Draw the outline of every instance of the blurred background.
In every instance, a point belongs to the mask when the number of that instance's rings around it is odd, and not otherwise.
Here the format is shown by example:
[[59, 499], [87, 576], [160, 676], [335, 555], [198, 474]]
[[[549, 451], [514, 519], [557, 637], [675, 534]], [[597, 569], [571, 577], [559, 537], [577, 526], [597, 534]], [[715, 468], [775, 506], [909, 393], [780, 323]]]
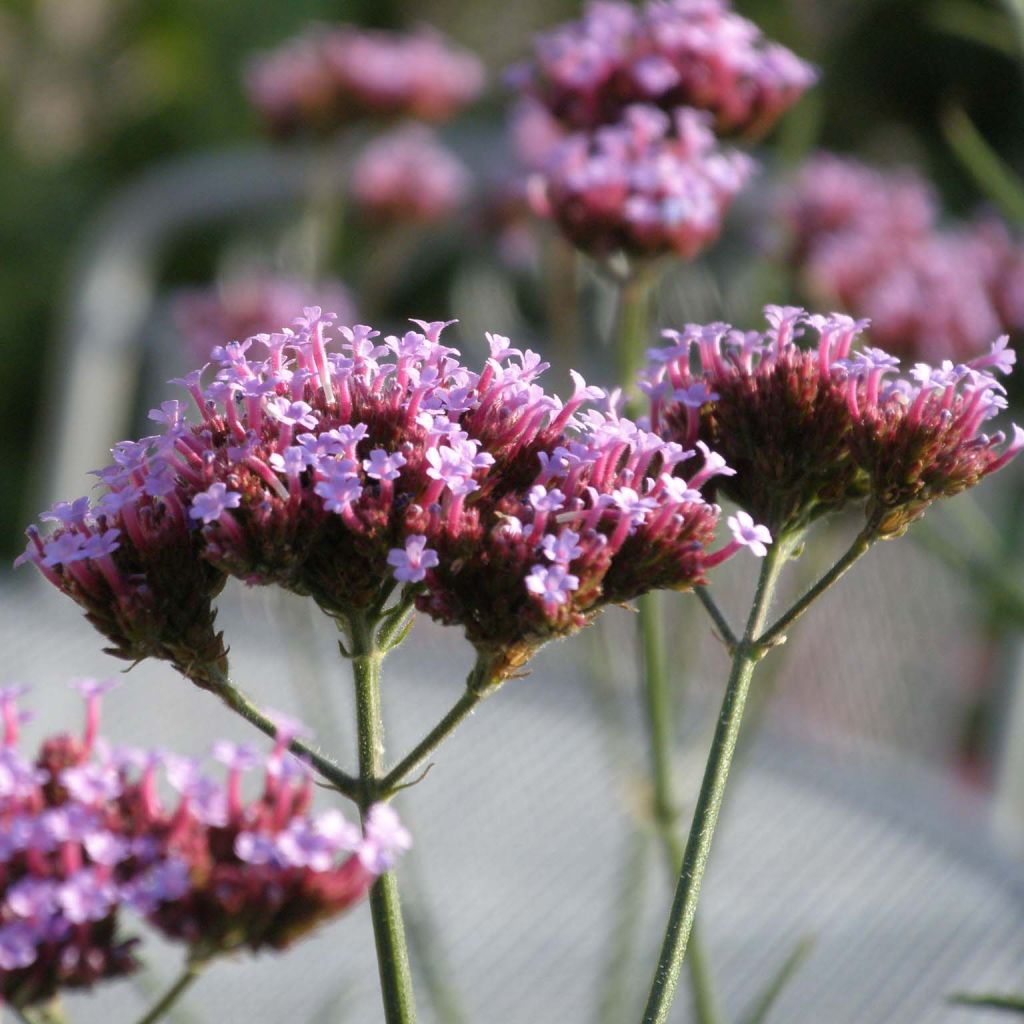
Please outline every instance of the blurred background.
[[[169, 394], [161, 383], [200, 363], [211, 344], [288, 322], [261, 323], [259, 315], [322, 300], [342, 317], [393, 329], [410, 316], [458, 320], [457, 341], [473, 362], [489, 329], [542, 351], [562, 383], [571, 364], [602, 385], [612, 380], [611, 303], [593, 272], [528, 209], [503, 72], [528, 54], [533, 34], [579, 13], [579, 5], [548, 0], [467, 4], [444, 0], [300, 0], [274, 5], [221, 4], [212, 0], [6, 0], [0, 7], [0, 310], [0, 377], [7, 387], [0, 411], [0, 554], [10, 562], [23, 547], [23, 526], [56, 499], [78, 496], [114, 441], [148, 432], [146, 411]], [[843, 835], [850, 879], [876, 861], [920, 867], [850, 888], [844, 908], [809, 926], [794, 908], [785, 933], [822, 935], [817, 962], [837, 966], [849, 941], [864, 971], [794, 996], [787, 1020], [961, 1020], [943, 1007], [943, 972], [897, 983], [886, 972], [886, 954], [850, 939], [878, 927], [900, 948], [919, 940], [929, 965], [970, 944], [977, 961], [956, 983], [1024, 981], [1022, 842], [1024, 835], [1024, 517], [1024, 467], [1018, 463], [971, 496], [937, 507], [908, 539], [871, 555], [835, 599], [816, 609], [761, 689], [768, 737], [753, 756], [766, 769], [736, 801], [755, 810], [774, 800], [791, 809], [787, 836], [765, 830], [762, 841], [785, 859], [802, 837]], [[985, 249], [955, 249], [942, 271], [996, 256], [1008, 269], [991, 327], [983, 310], [963, 330], [985, 324], [979, 352], [1002, 330], [1024, 339], [1024, 10], [1013, 0], [750, 0], [733, 6], [820, 69], [820, 81], [754, 151], [763, 168], [732, 209], [721, 241], [694, 263], [673, 270], [658, 299], [661, 323], [719, 319], [758, 328], [763, 302], [826, 302], [884, 320], [890, 307], [857, 308], [861, 293], [834, 283], [843, 269], [800, 251], [802, 223], [780, 191], [820, 149], [912, 176], [934, 208], [932, 232], [985, 238]], [[396, 199], [369, 169], [361, 192], [357, 167], [384, 129], [365, 120], [340, 132], [281, 130], [246, 95], [254, 58], [325, 21], [388, 29], [434, 28], [481, 59], [488, 79], [480, 97], [440, 125], [434, 176]], [[549, 709], [537, 685], [502, 734], [493, 717], [478, 742], [533, 755], [535, 775], [498, 767], [494, 793], [539, 792], [550, 728], [581, 729], [580, 749], [581, 799], [608, 800], [622, 821], [642, 820], [631, 737], [635, 678], [627, 620], [614, 616], [603, 636], [543, 661], [534, 678], [564, 685]], [[91, 635], [58, 595], [0, 573], [10, 674], [32, 683], [117, 667], [88, 651]], [[476, 1013], [430, 1009], [439, 1021], [592, 1019], [574, 1003], [516, 1001], [509, 994], [518, 962], [478, 956], [488, 932], [453, 917], [448, 952], [491, 980], [465, 997]], [[673, 659], [690, 696], [681, 719], [683, 789], [697, 779], [724, 661], [696, 610], [681, 610]], [[725, 974], [754, 961], [740, 910], [712, 881], [709, 917]], [[505, 844], [485, 868], [460, 846], [458, 871], [480, 873], [470, 885], [480, 915], [506, 883], [502, 858], [545, 858]], [[583, 891], [568, 933], [551, 924], [551, 972], [570, 970], [595, 910]], [[153, 729], [147, 699], [173, 683], [157, 672], [113, 723], [130, 733]], [[228, 621], [247, 627], [312, 628], [236, 595]], [[611, 889], [629, 849], [571, 851]], [[920, 893], [962, 891], [936, 920], [914, 916], [909, 877]], [[847, 524], [839, 522], [804, 569], [809, 583], [842, 548]], [[958, 358], [962, 351], [926, 349], [911, 328], [891, 343], [909, 358]], [[723, 603], [739, 615], [750, 581], [741, 569], [723, 575]], [[573, 881], [555, 872], [522, 900], [560, 901]], [[441, 901], [465, 898], [434, 859], [424, 869]], [[521, 826], [545, 828], [550, 816], [531, 800], [514, 806]], [[427, 801], [424, 817], [455, 820], [451, 791]], [[733, 872], [756, 886], [759, 865], [732, 846]], [[398, 139], [380, 157], [386, 167], [421, 159]], [[591, 834], [618, 845], [618, 835], [587, 802]], [[425, 629], [424, 646], [442, 666], [449, 655], [438, 630]], [[233, 1020], [246, 995], [240, 986], [211, 1019]], [[189, 693], [177, 724], [184, 736], [204, 696]], [[835, 194], [874, 187], [870, 179], [835, 179]], [[400, 735], [416, 736], [418, 715], [397, 711]], [[743, 980], [725, 999], [739, 1006], [758, 986]], [[487, 796], [454, 788], [463, 806], [485, 807]], [[573, 693], [585, 700], [586, 727], [568, 712]], [[1024, 393], [1019, 379], [1008, 397], [1019, 421]], [[810, 772], [821, 786], [790, 806]], [[423, 842], [445, 843], [440, 826], [425, 825]], [[512, 913], [505, 934], [537, 927]], [[40, 657], [50, 626], [66, 638]], [[896, 809], [897, 793], [912, 794], [913, 815]], [[309, 669], [292, 661], [277, 666], [289, 679]], [[819, 998], [817, 1015], [799, 1015], [811, 991]], [[658, 899], [647, 893], [648, 921], [659, 920]], [[817, 885], [798, 872], [810, 908]], [[902, 931], [894, 893], [908, 898]], [[944, 938], [934, 950], [924, 941], [936, 926]], [[553, 974], [536, 991], [557, 990]], [[487, 815], [474, 828], [500, 828]]]

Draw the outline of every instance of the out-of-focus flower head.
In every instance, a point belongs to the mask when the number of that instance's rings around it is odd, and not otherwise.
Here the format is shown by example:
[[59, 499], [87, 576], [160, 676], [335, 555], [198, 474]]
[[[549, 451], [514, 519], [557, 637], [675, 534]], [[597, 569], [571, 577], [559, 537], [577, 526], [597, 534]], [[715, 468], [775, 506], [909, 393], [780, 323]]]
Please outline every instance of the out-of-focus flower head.
[[[202, 772], [195, 760], [171, 757], [161, 758], [164, 773], [179, 796], [167, 805], [155, 796], [154, 772], [145, 773], [136, 785], [126, 787], [120, 801], [126, 830], [136, 843], [155, 843], [168, 864], [176, 865], [173, 895], [166, 893], [167, 867], [138, 873], [125, 890], [148, 921], [168, 938], [188, 943], [191, 958], [203, 959], [240, 949], [283, 949], [326, 920], [335, 917], [362, 898], [379, 875], [392, 867], [412, 840], [392, 809], [382, 804], [369, 809], [363, 831], [335, 809], [314, 813], [310, 809], [313, 786], [310, 768], [284, 749], [292, 734], [283, 728], [273, 751], [265, 755], [248, 746], [219, 741], [212, 756], [224, 766], [224, 783]], [[262, 771], [257, 797], [248, 800], [244, 793], [244, 779]]]
[[717, 133], [756, 137], [764, 134], [816, 79], [815, 70], [781, 45], [765, 40], [756, 25], [732, 11], [724, 0], [652, 0], [638, 7], [619, 0], [598, 0], [587, 4], [582, 17], [537, 37], [532, 60], [512, 69], [511, 82], [537, 99], [570, 128], [585, 130], [616, 121], [627, 107], [638, 102], [656, 105], [667, 111], [686, 106], [708, 111], [713, 117]]
[[[215, 348], [213, 374], [193, 373], [181, 381], [199, 414], [190, 420], [182, 403], [169, 401], [153, 412], [164, 434], [116, 446], [114, 464], [99, 473], [109, 491], [94, 505], [85, 498], [47, 513], [58, 525], [45, 539], [33, 527], [24, 556], [78, 603], [126, 657], [164, 656], [200, 685], [211, 685], [210, 674], [222, 671], [223, 647], [208, 651], [212, 584], [230, 574], [252, 584], [275, 584], [314, 598], [327, 613], [345, 620], [382, 602], [395, 581], [412, 588], [420, 609], [447, 623], [460, 624], [480, 652], [486, 684], [512, 674], [543, 641], [578, 630], [608, 602], [626, 601], [656, 587], [687, 589], [742, 543], [708, 552], [720, 512], [699, 494], [702, 484], [725, 465], [707, 452], [705, 467], [679, 474], [694, 452], [666, 442], [609, 410], [584, 409], [604, 394], [578, 377], [567, 401], [546, 393], [535, 380], [547, 365], [499, 336], [489, 336], [491, 355], [480, 372], [469, 370], [441, 337], [446, 324], [417, 322], [419, 329], [383, 339], [369, 326], [335, 328], [318, 308], [310, 308], [287, 330]], [[202, 594], [196, 647], [182, 644], [181, 606], [197, 584]]]
[[[81, 678], [73, 684], [87, 701], [86, 727], [81, 738], [64, 733], [45, 739], [34, 762], [17, 751], [19, 726], [27, 715], [17, 706], [23, 687], [0, 687], [0, 716], [4, 724], [0, 774], [0, 998], [19, 1009], [46, 1002], [65, 989], [79, 989], [135, 971], [134, 939], [125, 939], [119, 931], [119, 910], [129, 906], [170, 938], [187, 942], [192, 958], [206, 958], [236, 949], [283, 948], [323, 920], [336, 915], [361, 898], [379, 874], [391, 868], [411, 839], [390, 807], [370, 808], [363, 831], [336, 812], [310, 813], [311, 783], [307, 767], [286, 751], [291, 726], [283, 722], [273, 752], [262, 755], [253, 748], [220, 741], [212, 752], [227, 774], [223, 784], [202, 773], [197, 762], [158, 751], [116, 748], [98, 736], [99, 700], [112, 682]], [[243, 776], [262, 766], [265, 774], [257, 797], [246, 797]], [[161, 794], [163, 776], [177, 795], [168, 802]]]
[[466, 203], [471, 190], [471, 177], [467, 168], [451, 150], [444, 146], [432, 130], [422, 124], [407, 124], [372, 141], [357, 157], [352, 168], [350, 192], [355, 205], [374, 220], [394, 223], [438, 221], [449, 216]]
[[743, 153], [720, 149], [704, 115], [690, 109], [677, 110], [672, 117], [653, 106], [628, 106], [620, 123], [570, 135], [552, 150], [543, 169], [531, 178], [530, 191], [536, 213], [550, 217], [576, 246], [598, 257], [621, 251], [642, 257], [670, 252], [689, 260], [718, 236], [725, 210], [753, 172], [754, 162]]
[[1012, 239], [1003, 225], [989, 216], [960, 228], [941, 228], [937, 199], [928, 184], [912, 171], [885, 172], [848, 159], [823, 154], [808, 162], [792, 182], [781, 190], [779, 209], [788, 234], [788, 258], [798, 272], [802, 289], [817, 302], [843, 306], [850, 314], [871, 318], [873, 340], [896, 353], [932, 360], [967, 358], [996, 333], [1024, 331], [1024, 248]]
[[143, 855], [155, 866], [163, 861], [157, 850], [141, 854], [120, 833], [111, 801], [119, 791], [118, 771], [95, 757], [99, 694], [112, 684], [80, 679], [76, 684], [87, 698], [89, 723], [82, 739], [65, 734], [46, 739], [35, 762], [18, 752], [19, 726], [29, 716], [18, 703], [26, 687], [0, 686], [0, 713], [4, 728], [0, 760], [0, 1002], [21, 1009], [49, 1001], [65, 989], [91, 988], [95, 983], [129, 974], [138, 967], [132, 951], [138, 940], [125, 938], [119, 931], [118, 912], [127, 901], [121, 885]]
[[266, 272], [255, 272], [227, 279], [212, 287], [185, 290], [177, 298], [174, 309], [175, 321], [195, 358], [205, 359], [212, 348], [228, 339], [240, 340], [273, 330], [293, 316], [296, 309], [317, 305], [330, 312], [343, 323], [355, 320], [355, 307], [351, 292], [338, 280], [311, 282], [298, 278]]
[[[771, 326], [767, 332], [740, 332], [726, 324], [688, 325], [681, 331], [666, 331], [670, 345], [654, 350], [642, 386], [651, 399], [651, 427], [686, 446], [712, 444], [737, 472], [716, 478], [717, 491], [738, 503], [777, 535], [799, 530], [818, 517], [864, 498], [867, 517], [878, 537], [897, 536], [937, 498], [956, 494], [1007, 463], [1024, 445], [1024, 431], [1014, 425], [1012, 438], [982, 432], [982, 426], [1006, 404], [994, 373], [1008, 373], [1016, 358], [1002, 337], [987, 354], [960, 366], [947, 362], [936, 368], [919, 362], [906, 377], [899, 377], [899, 360], [874, 347], [852, 348], [866, 323], [841, 314], [810, 316], [803, 309], [769, 306], [765, 312]], [[819, 335], [815, 349], [802, 349], [797, 342], [808, 326]]]
[[475, 55], [448, 42], [439, 32], [425, 29], [409, 34], [359, 29], [353, 26], [315, 25], [275, 50], [252, 59], [246, 69], [245, 82], [250, 101], [273, 135], [285, 137], [301, 132], [327, 133], [353, 120], [365, 117], [408, 117], [431, 121], [444, 121], [481, 94], [485, 80], [483, 65]]

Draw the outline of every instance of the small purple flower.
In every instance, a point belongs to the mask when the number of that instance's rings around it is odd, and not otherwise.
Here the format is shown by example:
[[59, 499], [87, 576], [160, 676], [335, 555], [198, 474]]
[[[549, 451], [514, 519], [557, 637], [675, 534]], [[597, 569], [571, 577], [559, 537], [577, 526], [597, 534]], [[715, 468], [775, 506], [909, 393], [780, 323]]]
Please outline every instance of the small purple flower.
[[55, 537], [47, 542], [42, 562], [43, 566], [52, 567], [59, 565], [67, 566], [88, 557], [86, 550], [87, 538], [82, 534], [71, 532], [65, 532]]
[[555, 564], [550, 566], [534, 565], [526, 579], [526, 587], [529, 592], [542, 600], [547, 611], [553, 611], [570, 600], [570, 593], [579, 588], [579, 577], [568, 572], [564, 565]]
[[169, 858], [154, 865], [121, 887], [122, 898], [140, 914], [148, 915], [154, 912], [163, 903], [170, 903], [186, 895], [190, 888], [189, 866], [185, 861], [178, 858]]
[[120, 863], [127, 859], [132, 853], [130, 842], [114, 833], [103, 829], [99, 829], [86, 835], [83, 841], [83, 845], [91, 861], [97, 864], [113, 866]]
[[256, 748], [248, 744], [237, 744], [224, 740], [215, 742], [211, 751], [214, 759], [223, 764], [233, 771], [248, 771], [257, 766], [262, 759]]
[[240, 831], [234, 840], [234, 852], [239, 859], [248, 864], [257, 865], [269, 864], [275, 861], [277, 854], [275, 842], [273, 837], [262, 833], [247, 831]]
[[317, 482], [314, 488], [315, 493], [324, 499], [325, 510], [341, 514], [346, 512], [352, 504], [361, 497], [363, 488], [359, 478], [356, 463], [349, 459], [339, 459], [321, 463], [320, 468], [324, 475], [324, 479]]
[[549, 491], [541, 485], [535, 485], [529, 490], [528, 501], [536, 513], [558, 513], [564, 506], [566, 498], [564, 493], [557, 488]]
[[427, 450], [426, 457], [429, 466], [427, 474], [430, 478], [444, 483], [454, 496], [466, 495], [479, 488], [472, 478], [475, 468], [472, 458], [467, 458], [465, 454], [449, 444]]
[[50, 510], [41, 514], [39, 518], [43, 521], [51, 521], [56, 522], [65, 527], [80, 524], [86, 517], [90, 510], [90, 499], [86, 496], [79, 498], [72, 502], [61, 501], [56, 503]]
[[118, 890], [110, 881], [102, 879], [95, 869], [83, 869], [70, 877], [58, 889], [57, 900], [65, 917], [74, 924], [81, 924], [90, 921], [100, 921], [107, 917], [115, 907], [118, 897]]
[[81, 552], [84, 557], [97, 560], [110, 555], [121, 546], [119, 539], [122, 530], [115, 528], [109, 528], [105, 532], [93, 534], [81, 548]]
[[546, 557], [555, 563], [566, 566], [576, 558], [583, 554], [583, 548], [579, 543], [581, 535], [570, 529], [563, 529], [559, 535], [547, 534], [542, 538], [542, 548]]
[[241, 493], [227, 490], [227, 485], [220, 481], [211, 485], [206, 491], [198, 493], [193, 499], [189, 514], [192, 519], [200, 520], [207, 525], [219, 519], [226, 510], [239, 507], [241, 503]]
[[400, 468], [405, 465], [407, 459], [400, 453], [389, 454], [382, 449], [374, 449], [363, 463], [363, 468], [367, 476], [382, 481], [392, 481], [398, 478], [400, 474]]
[[329, 870], [332, 865], [336, 848], [329, 838], [320, 833], [308, 819], [298, 818], [291, 822], [288, 828], [277, 834], [273, 844], [276, 855], [280, 863], [293, 867], [308, 868], [314, 871], [320, 872]]
[[753, 519], [747, 512], [741, 510], [734, 516], [728, 517], [727, 524], [731, 531], [735, 542], [740, 545], [748, 547], [755, 556], [765, 557], [767, 553], [767, 545], [772, 543], [772, 536], [767, 527], [755, 523]]
[[416, 534], [407, 538], [404, 549], [393, 549], [389, 552], [387, 561], [394, 569], [394, 578], [400, 582], [419, 583], [425, 579], [427, 570], [434, 568], [439, 564], [438, 552], [426, 547], [427, 540], [426, 536]]
[[361, 833], [357, 826], [344, 817], [343, 813], [335, 809], [321, 813], [315, 820], [316, 830], [330, 842], [336, 850], [350, 852], [357, 849], [361, 840]]
[[390, 805], [379, 803], [372, 806], [367, 814], [364, 826], [364, 840], [359, 849], [358, 854], [360, 860], [367, 869], [376, 874], [380, 874], [389, 870], [393, 867], [400, 854], [411, 847], [412, 841], [410, 834], [401, 823], [397, 814]]
[[39, 940], [34, 927], [23, 921], [16, 921], [0, 925], [0, 970], [13, 972], [30, 966], [34, 963], [38, 955], [37, 948]]
[[121, 794], [123, 786], [118, 773], [113, 766], [87, 763], [82, 765], [64, 769], [60, 775], [60, 782], [74, 799], [91, 806], [100, 804], [113, 799]]
[[98, 699], [120, 684], [120, 680], [115, 678], [99, 679], [91, 677], [78, 677], [70, 681], [70, 687], [78, 691], [85, 700]]
[[291, 401], [287, 399], [278, 397], [267, 401], [267, 411], [269, 415], [283, 424], [293, 426], [299, 426], [311, 429], [315, 427], [318, 421], [310, 405], [303, 401]]

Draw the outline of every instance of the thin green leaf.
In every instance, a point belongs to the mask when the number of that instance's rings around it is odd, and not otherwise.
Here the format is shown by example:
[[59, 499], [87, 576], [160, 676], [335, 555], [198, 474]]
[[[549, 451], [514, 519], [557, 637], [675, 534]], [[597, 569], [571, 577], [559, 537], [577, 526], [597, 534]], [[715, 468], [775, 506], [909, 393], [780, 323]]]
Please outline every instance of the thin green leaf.
[[1016, 20], [1008, 14], [982, 7], [977, 4], [960, 0], [947, 0], [934, 6], [929, 17], [932, 27], [942, 32], [989, 48], [1005, 56], [1016, 58], [1021, 56]]
[[772, 1009], [786, 986], [813, 949], [814, 939], [809, 936], [800, 940], [761, 994], [740, 1020], [740, 1024], [765, 1024]]
[[958, 993], [949, 997], [949, 1003], [958, 1006], [1007, 1011], [1024, 1015], [1024, 996], [993, 994], [972, 994]]
[[942, 129], [948, 143], [955, 155], [980, 188], [1001, 210], [1008, 219], [1019, 225], [1024, 225], [1024, 184], [989, 145], [961, 106], [952, 104], [946, 111], [942, 119]]
[[1003, 0], [1003, 5], [1007, 10], [1013, 22], [1017, 36], [1019, 49], [1024, 54], [1024, 0]]

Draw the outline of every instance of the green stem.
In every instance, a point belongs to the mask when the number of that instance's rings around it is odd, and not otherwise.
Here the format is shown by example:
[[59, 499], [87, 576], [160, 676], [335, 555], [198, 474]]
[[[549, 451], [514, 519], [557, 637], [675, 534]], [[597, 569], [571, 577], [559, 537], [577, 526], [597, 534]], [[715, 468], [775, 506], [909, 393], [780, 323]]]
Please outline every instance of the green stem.
[[746, 1014], [741, 1019], [740, 1024], [765, 1024], [780, 995], [796, 972], [811, 953], [814, 943], [810, 938], [800, 940], [782, 964], [774, 977]]
[[755, 639], [763, 628], [778, 577], [787, 555], [784, 544], [779, 541], [770, 547], [764, 561], [745, 631], [734, 652], [733, 663], [684, 854], [679, 879], [670, 913], [661, 953], [643, 1018], [644, 1024], [664, 1024], [668, 1016], [694, 923], [702, 881], [739, 733], [744, 708], [755, 666], [765, 649]]
[[[252, 724], [269, 737], [276, 737], [277, 728], [273, 721], [265, 715], [251, 699], [234, 685], [226, 674], [213, 670], [196, 682], [220, 698], [226, 706]], [[319, 774], [342, 794], [353, 800], [358, 800], [362, 789], [360, 781], [347, 773], [334, 761], [300, 739], [292, 739], [289, 749], [296, 755], [308, 760]]]
[[721, 639], [728, 647], [733, 648], [738, 641], [733, 630], [712, 596], [710, 589], [707, 585], [694, 587], [695, 594], [708, 613], [718, 630]]
[[204, 966], [204, 962], [197, 960], [190, 960], [176, 980], [151, 1009], [139, 1020], [136, 1024], [154, 1024], [164, 1018], [178, 1000], [197, 979], [201, 973]]
[[[384, 762], [383, 732], [380, 699], [380, 682], [383, 653], [377, 645], [375, 635], [377, 623], [353, 615], [349, 623], [351, 657], [355, 682], [360, 783], [359, 806], [364, 820], [371, 805], [380, 798], [379, 786]], [[379, 877], [370, 890], [369, 900], [375, 940], [383, 1005], [387, 1024], [414, 1024], [416, 1016], [410, 971], [396, 876], [392, 870]]]
[[627, 407], [633, 404], [636, 378], [645, 361], [648, 325], [653, 288], [657, 277], [649, 267], [641, 267], [629, 272], [619, 283], [619, 298], [615, 356], [619, 383], [627, 400]]
[[794, 623], [827, 589], [837, 582], [872, 545], [876, 535], [873, 524], [869, 523], [858, 535], [844, 555], [797, 601], [768, 629], [756, 639], [756, 645], [763, 648], [769, 647], [780, 641], [784, 634]]
[[[663, 850], [669, 877], [676, 878], [683, 858], [683, 848], [676, 828], [678, 813], [672, 783], [672, 705], [668, 674], [665, 663], [660, 602], [656, 594], [650, 593], [641, 597], [638, 602], [643, 653], [646, 719], [649, 733], [650, 768], [653, 786], [653, 810], [655, 825]], [[686, 961], [689, 973], [691, 993], [698, 1024], [717, 1024], [721, 1019], [709, 966], [699, 932], [695, 928], [690, 941], [690, 956]]]
[[467, 686], [461, 697], [433, 729], [393, 768], [379, 781], [378, 794], [381, 798], [387, 798], [401, 788], [404, 781], [472, 712], [489, 691], [479, 691]]

